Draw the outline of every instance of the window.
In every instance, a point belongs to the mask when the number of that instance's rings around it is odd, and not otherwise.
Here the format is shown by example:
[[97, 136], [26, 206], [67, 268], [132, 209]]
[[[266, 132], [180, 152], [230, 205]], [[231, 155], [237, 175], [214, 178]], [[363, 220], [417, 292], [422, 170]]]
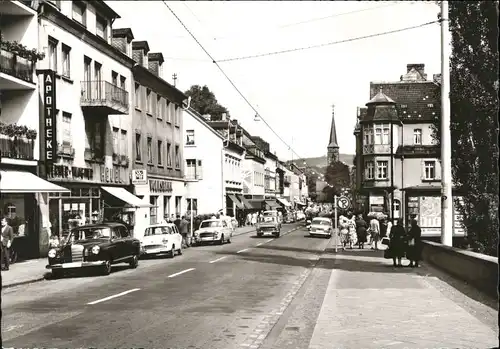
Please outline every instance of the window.
[[375, 133], [374, 144], [381, 145], [385, 145], [390, 144], [389, 135], [390, 129], [389, 125], [379, 125], [375, 126]]
[[152, 164], [153, 163], [152, 148], [152, 139], [153, 138], [149, 137], [147, 139], [147, 146], [148, 160], [148, 164]]
[[166, 101], [166, 108], [165, 106], [166, 112], [166, 121], [169, 123], [171, 123], [171, 103], [167, 98]]
[[364, 143], [365, 145], [369, 145], [373, 144], [373, 137], [374, 139], [373, 133], [373, 129], [371, 128], [365, 128], [363, 134], [364, 132]]
[[178, 145], [176, 145], [175, 148], [175, 167], [176, 169], [180, 169], [180, 150]]
[[382, 140], [382, 144], [386, 144], [384, 145], [390, 144], [390, 142], [389, 135], [390, 131], [389, 127], [384, 127], [383, 130]]
[[120, 130], [117, 128], [113, 127], [113, 153], [115, 154], [119, 154], [120, 148], [119, 150], [120, 134]]
[[164, 196], [164, 200], [163, 201], [164, 205], [164, 209], [163, 214], [164, 214], [164, 218], [170, 217], [170, 202], [171, 196]]
[[400, 108], [401, 106], [401, 109], [406, 109], [408, 106], [405, 104], [401, 104]]
[[138, 132], [137, 134], [136, 132], [135, 141], [136, 158], [135, 160], [139, 162], [143, 161], [142, 160], [142, 156], [141, 141], [141, 136]]
[[120, 149], [120, 155], [128, 156], [128, 142], [127, 131], [125, 130], [121, 130]]
[[135, 100], [135, 106], [136, 108], [140, 108], [140, 85], [136, 83], [135, 84], [135, 92], [134, 96]]
[[422, 129], [414, 129], [413, 136], [413, 141], [414, 145], [421, 145], [422, 143]]
[[120, 76], [120, 86], [123, 90], [127, 90], [126, 85], [126, 77], [122, 76]]
[[158, 207], [157, 206], [158, 196], [150, 196], [150, 203], [152, 206], [150, 209], [150, 224], [156, 224], [157, 222], [157, 211]]
[[80, 1], [73, 1], [72, 8], [72, 16], [73, 20], [74, 20], [85, 26], [86, 24], [86, 9], [84, 4]]
[[151, 91], [152, 90], [148, 89], [146, 91], [146, 111], [147, 113], [151, 113], [152, 112], [151, 103], [152, 103], [151, 98]]
[[365, 178], [366, 180], [370, 180], [374, 179], [374, 162], [372, 161], [367, 161], [365, 167]]
[[382, 144], [382, 128], [378, 127], [376, 127], [375, 130], [375, 144]]
[[428, 105], [427, 103], [427, 107], [432, 108], [434, 107], [434, 104], [433, 103], [429, 103]]
[[156, 102], [156, 115], [158, 119], [162, 119], [162, 99], [160, 95], [157, 95]]
[[186, 177], [189, 179], [195, 179], [196, 177], [196, 160], [194, 159], [186, 159]]
[[195, 143], [194, 134], [194, 130], [186, 130], [186, 145], [194, 145]]
[[72, 144], [71, 129], [71, 124], [72, 116], [70, 113], [64, 112], [63, 111], [62, 116], [63, 132], [62, 136], [63, 144]]
[[377, 161], [377, 179], [387, 179], [388, 177], [388, 161]]
[[86, 122], [85, 126], [87, 135], [88, 144], [88, 148], [94, 153], [96, 157], [102, 157], [104, 153], [103, 152], [103, 135], [105, 127], [99, 122], [91, 121], [93, 122]]
[[172, 167], [172, 148], [170, 143], [167, 143], [167, 167]]
[[68, 45], [62, 44], [62, 75], [66, 77], [70, 78], [70, 53], [71, 49]]
[[96, 16], [96, 35], [106, 40], [107, 40], [107, 21], [103, 18], [99, 16]]
[[53, 38], [49, 36], [48, 43], [49, 69], [53, 70], [53, 71], [57, 72], [57, 49], [58, 41]]
[[435, 161], [424, 161], [424, 179], [427, 180], [432, 180], [436, 179], [436, 165]]
[[160, 140], [158, 140], [157, 143], [157, 158], [158, 164], [160, 167], [163, 163], [162, 164], [163, 154], [163, 142]]
[[178, 109], [179, 109], [177, 105], [173, 105], [172, 112], [173, 110], [175, 121], [175, 126], [180, 126], [180, 114]]
[[112, 71], [112, 84], [116, 86], [118, 86], [118, 73], [117, 73], [114, 71]]

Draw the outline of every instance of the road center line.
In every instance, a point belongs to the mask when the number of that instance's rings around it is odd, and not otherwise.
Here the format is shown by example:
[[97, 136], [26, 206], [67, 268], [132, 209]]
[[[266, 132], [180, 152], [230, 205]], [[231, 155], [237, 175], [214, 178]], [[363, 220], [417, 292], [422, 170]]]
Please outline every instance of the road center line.
[[221, 257], [215, 260], [210, 261], [209, 263], [215, 263], [226, 258], [226, 256], [222, 257]]
[[260, 243], [259, 243], [255, 246], [260, 246], [265, 243], [262, 242]]
[[275, 239], [270, 239], [266, 241], [263, 243], [267, 243], [272, 241]]
[[177, 273], [172, 274], [168, 276], [168, 278], [172, 278], [179, 275], [186, 273], [190, 271], [195, 270], [195, 268], [191, 268], [184, 270]]
[[88, 305], [92, 305], [107, 301], [130, 293], [140, 290], [140, 288], [137, 288], [129, 290], [117, 294], [110, 296], [91, 302], [87, 303]]
[[245, 248], [247, 249], [242, 249], [242, 250], [235, 252], [238, 253], [239, 253], [247, 251], [249, 248]]

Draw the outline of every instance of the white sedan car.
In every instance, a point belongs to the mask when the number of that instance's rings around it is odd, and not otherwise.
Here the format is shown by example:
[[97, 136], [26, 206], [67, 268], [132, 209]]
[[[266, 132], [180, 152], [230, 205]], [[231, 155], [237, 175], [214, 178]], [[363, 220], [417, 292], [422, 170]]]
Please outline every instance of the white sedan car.
[[331, 219], [330, 218], [322, 217], [316, 217], [311, 221], [311, 225], [309, 227], [310, 236], [319, 236], [327, 238], [331, 238], [332, 237], [333, 229], [333, 224]]
[[143, 255], [161, 255], [165, 254], [172, 258], [177, 254], [182, 255], [182, 237], [174, 223], [162, 223], [148, 226], [145, 230], [144, 236], [141, 241], [141, 249]]
[[232, 228], [225, 219], [210, 219], [202, 221], [197, 231], [195, 231], [194, 236], [197, 244], [210, 243], [216, 243], [221, 245], [226, 242], [230, 243], [232, 235]]

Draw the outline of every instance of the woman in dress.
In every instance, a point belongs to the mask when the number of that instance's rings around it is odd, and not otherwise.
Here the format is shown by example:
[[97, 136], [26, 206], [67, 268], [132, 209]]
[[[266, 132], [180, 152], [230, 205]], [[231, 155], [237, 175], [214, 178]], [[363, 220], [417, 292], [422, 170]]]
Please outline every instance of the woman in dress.
[[[391, 228], [390, 237], [389, 253], [393, 260], [393, 267], [402, 267], [401, 261], [404, 256], [406, 248], [406, 232], [401, 219], [398, 219], [397, 224]], [[397, 259], [397, 264], [395, 263]]]
[[413, 219], [411, 222], [411, 226], [408, 234], [408, 238], [407, 257], [410, 261], [409, 267], [418, 267], [419, 265], [421, 250], [421, 229], [418, 225], [417, 221]]
[[357, 244], [357, 239], [356, 228], [355, 217], [356, 216], [352, 215], [351, 219], [349, 219], [348, 223], [350, 248], [352, 249], [352, 246]]
[[358, 219], [355, 224], [356, 224], [356, 231], [359, 249], [363, 249], [364, 245], [367, 241], [367, 224], [362, 215], [360, 214], [358, 217]]
[[347, 218], [343, 216], [340, 216], [339, 221], [340, 234], [343, 250], [345, 250], [346, 246], [349, 244], [352, 249], [352, 243], [350, 243], [349, 238], [349, 228], [347, 220]]

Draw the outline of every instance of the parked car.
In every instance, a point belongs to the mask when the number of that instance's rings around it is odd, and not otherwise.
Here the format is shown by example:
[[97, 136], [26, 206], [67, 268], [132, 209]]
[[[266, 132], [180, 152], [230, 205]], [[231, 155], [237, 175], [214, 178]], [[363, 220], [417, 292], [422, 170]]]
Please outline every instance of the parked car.
[[331, 238], [332, 237], [333, 229], [333, 223], [331, 219], [326, 217], [315, 217], [311, 222], [310, 228], [309, 231], [310, 236], [319, 236], [327, 238]]
[[141, 253], [144, 255], [167, 255], [171, 258], [174, 258], [176, 254], [181, 255], [182, 253], [182, 237], [174, 223], [159, 223], [161, 224], [150, 225], [145, 229], [144, 236], [141, 240]]
[[263, 216], [257, 224], [256, 228], [258, 237], [261, 237], [266, 234], [271, 234], [275, 236], [275, 237], [279, 237], [280, 236], [281, 226], [278, 216], [273, 216], [269, 215], [271, 216]]
[[194, 232], [195, 244], [216, 243], [221, 245], [225, 242], [230, 243], [232, 235], [232, 229], [227, 222], [223, 219], [209, 219], [201, 222], [199, 229]]
[[112, 264], [128, 263], [131, 268], [137, 268], [140, 251], [140, 240], [132, 238], [127, 227], [120, 223], [111, 223], [106, 223], [87, 225], [73, 228], [66, 239], [59, 247], [50, 249], [48, 253], [48, 262], [47, 269], [51, 269], [54, 276], [63, 276], [65, 272], [85, 268], [99, 268], [104, 275], [110, 275]]
[[297, 211], [296, 215], [297, 221], [305, 220], [306, 216], [303, 211], [299, 210], [300, 211]]

